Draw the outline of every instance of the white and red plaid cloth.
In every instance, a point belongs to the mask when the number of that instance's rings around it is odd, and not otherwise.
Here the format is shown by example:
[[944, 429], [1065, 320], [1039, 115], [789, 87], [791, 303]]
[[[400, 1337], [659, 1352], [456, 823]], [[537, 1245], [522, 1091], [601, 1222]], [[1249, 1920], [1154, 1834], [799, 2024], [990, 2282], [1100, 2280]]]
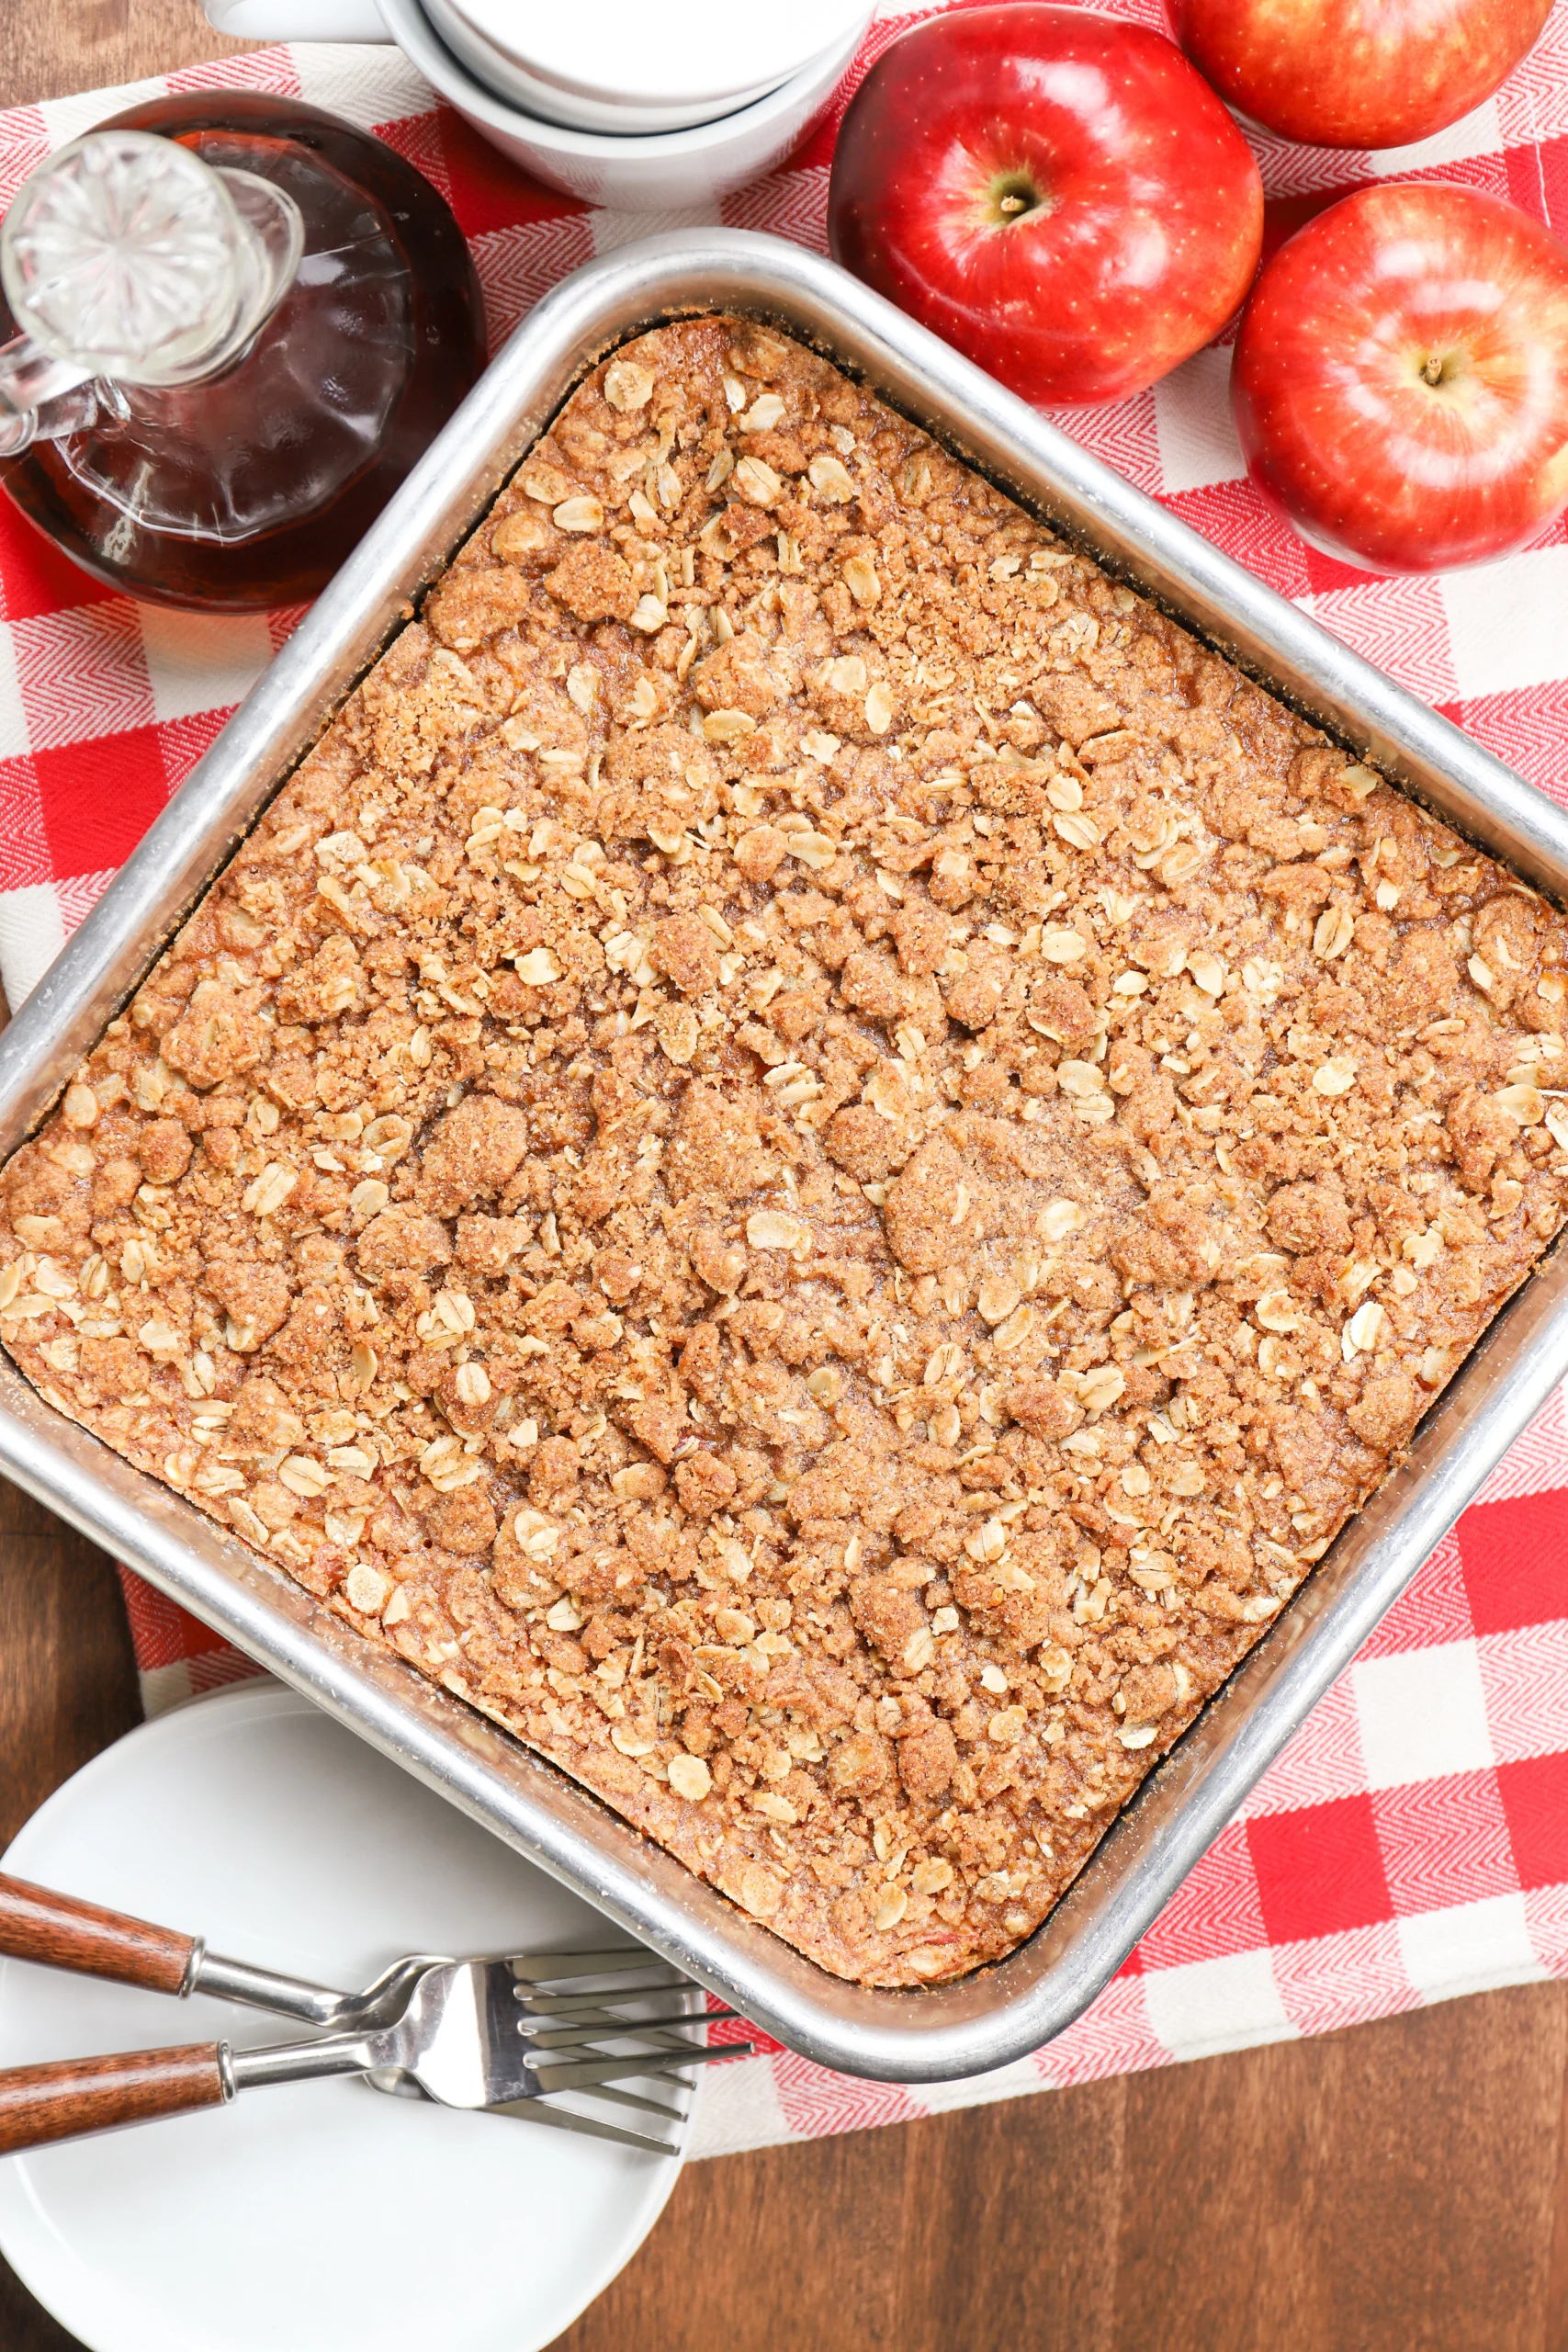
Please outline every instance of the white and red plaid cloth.
[[[704, 2094], [697, 2146], [709, 2154], [865, 2126], [1353, 2023], [1487, 1986], [1568, 1973], [1568, 1414], [1556, 1396], [1085, 2018], [1041, 2052], [982, 2081], [917, 2090], [849, 2081], [777, 2050], [712, 2071]], [[0, 500], [0, 976], [13, 1005], [27, 992], [287, 633], [294, 615], [207, 619], [141, 607], [95, 586]], [[1229, 353], [1217, 346], [1134, 401], [1063, 420], [1078, 437], [1557, 797], [1568, 803], [1568, 530], [1497, 566], [1423, 580], [1378, 580], [1314, 553], [1293, 537], [1247, 483], [1224, 396]], [[499, 341], [549, 285], [597, 253], [699, 214], [654, 220], [591, 210], [532, 186], [464, 128], [392, 49], [276, 48], [151, 83], [0, 113], [0, 205], [43, 154], [114, 111], [167, 87], [232, 86], [295, 93], [381, 132], [442, 187], [470, 241]], [[1449, 178], [1503, 193], [1568, 235], [1568, 0], [1562, 0], [1534, 54], [1484, 107], [1426, 147], [1376, 158], [1258, 142], [1269, 194], [1293, 198], [1393, 175]], [[150, 1710], [254, 1670], [194, 1621], [129, 1577], [128, 1601]], [[823, 246], [831, 122], [781, 173], [724, 203], [723, 220]], [[1119, 14], [1158, 27], [1160, 0], [1105, 0]], [[868, 39], [863, 64], [911, 18], [885, 13]]]

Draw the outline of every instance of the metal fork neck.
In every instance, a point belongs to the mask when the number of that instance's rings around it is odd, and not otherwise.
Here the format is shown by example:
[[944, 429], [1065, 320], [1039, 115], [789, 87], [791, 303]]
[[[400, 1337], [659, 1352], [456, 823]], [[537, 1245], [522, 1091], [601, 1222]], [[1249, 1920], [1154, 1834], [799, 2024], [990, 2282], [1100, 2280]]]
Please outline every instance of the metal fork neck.
[[201, 1950], [185, 1990], [268, 2010], [319, 2027], [331, 2027], [341, 2021], [346, 1997], [334, 1990], [287, 1977]]
[[282, 2045], [260, 2050], [231, 2051], [230, 2064], [235, 2089], [360, 2074], [384, 2063], [386, 2052], [377, 2051], [378, 2036], [353, 2033], [332, 2036], [315, 2042]]

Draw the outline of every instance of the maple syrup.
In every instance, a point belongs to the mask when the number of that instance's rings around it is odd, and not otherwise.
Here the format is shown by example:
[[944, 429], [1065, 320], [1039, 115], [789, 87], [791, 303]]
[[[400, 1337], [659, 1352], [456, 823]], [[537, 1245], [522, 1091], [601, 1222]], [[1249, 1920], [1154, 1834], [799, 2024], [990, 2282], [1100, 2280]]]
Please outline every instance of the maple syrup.
[[[485, 359], [482, 300], [468, 249], [449, 208], [433, 186], [389, 146], [317, 108], [285, 97], [215, 91], [154, 100], [99, 128], [161, 134], [223, 174], [246, 174], [282, 191], [296, 224], [292, 281], [238, 353], [192, 381], [118, 381], [109, 368], [76, 395], [84, 422], [0, 459], [0, 483], [38, 526], [96, 580], [142, 599], [182, 606], [238, 611], [295, 603], [312, 596], [338, 568], [478, 377]], [[0, 332], [14, 323], [0, 300]]]

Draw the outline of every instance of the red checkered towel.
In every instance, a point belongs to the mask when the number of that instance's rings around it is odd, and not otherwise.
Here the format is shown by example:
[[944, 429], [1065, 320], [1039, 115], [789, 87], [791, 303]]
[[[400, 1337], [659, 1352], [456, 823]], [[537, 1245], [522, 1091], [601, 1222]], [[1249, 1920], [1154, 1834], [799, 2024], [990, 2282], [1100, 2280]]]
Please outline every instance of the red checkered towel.
[[[713, 2072], [705, 2089], [697, 2143], [707, 2154], [883, 2122], [1349, 2023], [1487, 1986], [1568, 1973], [1568, 1420], [1556, 1396], [1090, 2010], [1044, 2051], [980, 2082], [918, 2091], [850, 2082], [776, 2050]], [[280, 641], [293, 616], [207, 620], [137, 606], [86, 582], [0, 502], [0, 973], [12, 1003], [24, 995]], [[1070, 431], [1558, 797], [1568, 797], [1568, 535], [1562, 526], [1508, 563], [1431, 580], [1383, 582], [1315, 555], [1294, 538], [1247, 485], [1224, 395], [1229, 354], [1215, 347], [1134, 401], [1064, 420]], [[0, 114], [0, 203], [49, 149], [161, 87], [234, 85], [294, 92], [380, 131], [444, 188], [470, 240], [498, 340], [549, 285], [593, 254], [672, 221], [596, 213], [533, 187], [444, 110], [394, 50], [282, 48], [147, 85]], [[1397, 175], [1449, 177], [1507, 195], [1568, 235], [1568, 0], [1532, 56], [1488, 105], [1426, 147], [1376, 159], [1258, 142], [1269, 193], [1297, 194]], [[127, 1600], [152, 1710], [253, 1670], [194, 1621], [130, 1577]], [[725, 203], [722, 219], [823, 246], [829, 123], [784, 171]], [[1108, 0], [1119, 14], [1159, 25], [1159, 0]], [[873, 28], [867, 59], [910, 19], [887, 14]]]

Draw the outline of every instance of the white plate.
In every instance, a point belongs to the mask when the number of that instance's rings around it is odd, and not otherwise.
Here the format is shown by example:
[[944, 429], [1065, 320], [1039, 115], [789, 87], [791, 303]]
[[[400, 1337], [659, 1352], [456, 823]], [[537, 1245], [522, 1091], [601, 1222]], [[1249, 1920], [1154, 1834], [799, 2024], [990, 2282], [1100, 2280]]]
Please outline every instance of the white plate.
[[[631, 2257], [670, 2196], [679, 2164], [509, 2119], [457, 2113], [340, 2081], [253, 2090], [227, 2108], [0, 2160], [0, 2250], [41, 2302], [94, 2352], [536, 2352], [554, 2339]], [[566, 1944], [605, 1925], [597, 1915], [296, 1695], [268, 1681], [201, 1700], [143, 1726], [89, 1763], [29, 1820], [4, 1859], [6, 1871], [205, 1938], [215, 1951], [338, 1986], [357, 1987], [403, 1951], [475, 1951]], [[248, 2047], [296, 2038], [288, 2021], [199, 1998], [184, 2003], [9, 1961], [0, 1970], [0, 2064], [225, 2038]]]

